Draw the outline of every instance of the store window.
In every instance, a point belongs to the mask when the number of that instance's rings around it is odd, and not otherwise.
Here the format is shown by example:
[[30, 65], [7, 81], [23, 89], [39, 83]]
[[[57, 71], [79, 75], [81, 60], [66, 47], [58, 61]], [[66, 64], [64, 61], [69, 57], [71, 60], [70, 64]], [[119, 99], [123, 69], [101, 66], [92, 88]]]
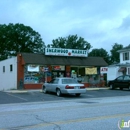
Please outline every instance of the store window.
[[40, 65], [26, 65], [24, 69], [24, 83], [33, 83], [31, 84], [38, 83], [43, 83], [47, 80], [47, 76], [51, 76], [51, 72], [50, 74], [48, 67]]
[[52, 65], [52, 78], [61, 77], [65, 77], [66, 76], [65, 73], [65, 66], [58, 65], [54, 66], [56, 65]]
[[100, 67], [91, 67], [77, 66], [78, 67], [74, 66], [71, 66], [71, 77], [77, 79], [78, 83], [80, 80], [80, 82], [94, 84], [99, 84], [101, 79], [100, 72]]
[[100, 73], [99, 69], [100, 71], [99, 67], [86, 67], [85, 70], [84, 82], [87, 83], [89, 83], [91, 87], [92, 86], [94, 85], [95, 86], [99, 84], [101, 79]]
[[79, 67], [77, 66], [71, 66], [71, 77], [77, 79], [77, 78], [79, 74]]
[[85, 67], [83, 66], [71, 66], [71, 77], [75, 79], [79, 82], [84, 82], [85, 76]]

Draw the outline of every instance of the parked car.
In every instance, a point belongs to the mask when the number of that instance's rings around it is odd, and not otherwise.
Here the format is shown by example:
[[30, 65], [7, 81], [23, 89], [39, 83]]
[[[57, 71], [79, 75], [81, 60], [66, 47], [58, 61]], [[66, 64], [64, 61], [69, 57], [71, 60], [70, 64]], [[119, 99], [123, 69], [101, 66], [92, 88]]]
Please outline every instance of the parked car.
[[45, 93], [50, 92], [54, 92], [58, 95], [56, 96], [61, 96], [63, 94], [75, 94], [76, 96], [80, 96], [80, 94], [86, 93], [86, 89], [84, 85], [85, 84], [78, 83], [78, 81], [77, 81], [73, 78], [61, 77], [63, 78], [57, 78], [53, 79], [49, 82], [48, 83], [44, 83], [42, 89], [44, 94]]
[[108, 82], [108, 87], [109, 85], [110, 89], [120, 88], [122, 90], [124, 88], [128, 88], [130, 91], [130, 75], [123, 75], [121, 76], [120, 76], [113, 80]]

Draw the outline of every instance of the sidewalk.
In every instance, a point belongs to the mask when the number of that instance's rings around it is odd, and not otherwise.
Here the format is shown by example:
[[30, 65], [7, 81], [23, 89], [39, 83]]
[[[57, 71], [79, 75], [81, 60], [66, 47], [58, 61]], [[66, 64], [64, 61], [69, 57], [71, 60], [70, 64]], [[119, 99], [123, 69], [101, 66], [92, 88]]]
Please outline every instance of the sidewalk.
[[[14, 93], [23, 93], [36, 92], [42, 92], [42, 89], [32, 89], [28, 90], [8, 90], [3, 92]], [[94, 88], [86, 88], [87, 91], [97, 90], [108, 89], [110, 88], [106, 87], [102, 87], [96, 88], [98, 87]]]
[[90, 88], [92, 87], [88, 88], [85, 89], [89, 90], [100, 90], [105, 89], [109, 89], [109, 87], [98, 87]]
[[3, 92], [12, 93], [23, 93], [36, 92], [42, 92], [42, 90], [40, 89], [32, 89], [28, 90], [8, 90]]

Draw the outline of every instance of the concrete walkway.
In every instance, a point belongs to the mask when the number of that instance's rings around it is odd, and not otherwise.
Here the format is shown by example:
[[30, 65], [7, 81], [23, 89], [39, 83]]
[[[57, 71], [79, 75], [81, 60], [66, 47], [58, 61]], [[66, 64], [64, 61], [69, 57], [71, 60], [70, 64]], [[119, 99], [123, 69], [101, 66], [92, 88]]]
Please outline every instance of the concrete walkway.
[[[22, 93], [35, 92], [42, 92], [42, 89], [32, 89], [28, 90], [8, 90], [3, 92], [14, 93]], [[97, 90], [108, 89], [110, 88], [106, 87], [100, 87], [98, 88], [86, 88], [87, 91]]]

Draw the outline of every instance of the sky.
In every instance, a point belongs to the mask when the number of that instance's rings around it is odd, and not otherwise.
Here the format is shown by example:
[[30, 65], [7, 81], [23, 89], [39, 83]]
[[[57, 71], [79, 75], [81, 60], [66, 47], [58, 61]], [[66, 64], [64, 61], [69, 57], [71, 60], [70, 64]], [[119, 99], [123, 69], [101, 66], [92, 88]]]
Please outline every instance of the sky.
[[11, 23], [15, 24], [17, 23], [24, 24], [25, 26], [29, 26], [34, 30], [40, 34], [45, 44], [52, 44], [52, 40], [61, 37], [67, 37], [70, 35], [76, 35], [85, 39], [85, 41], [89, 42], [93, 48], [91, 49], [98, 49], [102, 48], [109, 52], [112, 48], [115, 43], [122, 44], [124, 48], [130, 44], [130, 0], [0, 0], [0, 24], [7, 24]]

